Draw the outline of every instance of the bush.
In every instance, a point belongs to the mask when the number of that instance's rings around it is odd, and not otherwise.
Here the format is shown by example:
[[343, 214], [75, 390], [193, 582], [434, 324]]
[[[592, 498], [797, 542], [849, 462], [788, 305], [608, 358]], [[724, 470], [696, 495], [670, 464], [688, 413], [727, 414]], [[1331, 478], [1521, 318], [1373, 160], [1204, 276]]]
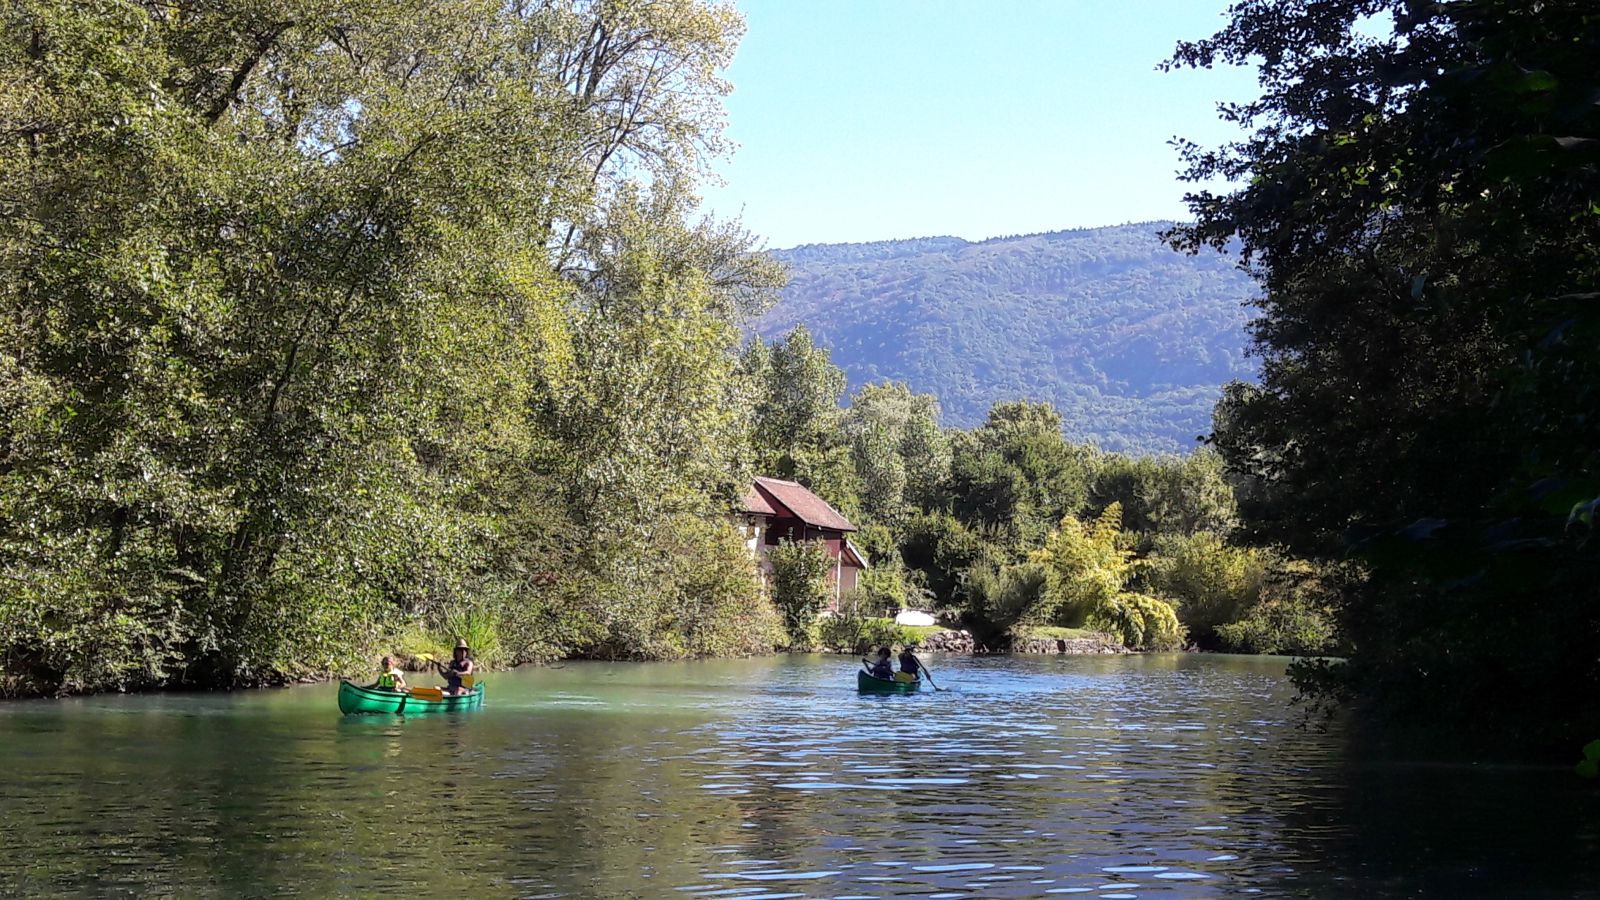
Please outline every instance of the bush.
[[1028, 618], [1041, 604], [1047, 585], [1047, 572], [1043, 566], [1034, 562], [1026, 562], [1015, 565], [1001, 566], [990, 563], [981, 563], [969, 569], [964, 590], [969, 623], [986, 643]]
[[1125, 646], [1134, 650], [1176, 650], [1182, 648], [1186, 633], [1177, 618], [1174, 608], [1163, 600], [1143, 594], [1121, 593], [1099, 607], [1086, 619], [1085, 626], [1093, 630], [1108, 632], [1119, 637]]
[[1329, 584], [1325, 574], [1304, 560], [1280, 564], [1268, 576], [1261, 601], [1246, 611], [1238, 621], [1218, 626], [1215, 630], [1221, 648], [1235, 652], [1315, 656], [1337, 653], [1339, 641], [1335, 612], [1338, 596], [1336, 587]]
[[820, 542], [782, 540], [769, 551], [768, 557], [773, 569], [772, 584], [773, 602], [782, 618], [782, 626], [791, 648], [810, 648], [816, 644], [818, 637], [816, 631], [817, 615], [833, 595], [826, 578], [834, 563]]
[[748, 655], [769, 651], [781, 637], [777, 612], [758, 594], [750, 553], [735, 529], [724, 520], [685, 515], [664, 523], [647, 543], [624, 542], [605, 555], [597, 554], [575, 573], [562, 579], [557, 604], [569, 629], [577, 631], [577, 654], [602, 658], [667, 659], [690, 657]]
[[1069, 515], [1063, 518], [1059, 529], [1050, 536], [1044, 547], [1032, 554], [1029, 560], [1043, 569], [1047, 581], [1042, 603], [1020, 619], [1036, 624], [1051, 624], [1072, 627], [1080, 625], [1090, 616], [1103, 609], [1115, 615], [1111, 607], [1134, 573], [1133, 554], [1124, 547], [1120, 530], [1121, 506], [1113, 502], [1095, 522], [1086, 522]]
[[1258, 549], [1227, 546], [1216, 534], [1202, 532], [1185, 536], [1162, 536], [1155, 540], [1154, 551], [1146, 566], [1146, 582], [1153, 592], [1175, 604], [1179, 618], [1196, 642], [1209, 648], [1217, 644], [1216, 627], [1237, 620], [1260, 601], [1273, 559], [1269, 553]]

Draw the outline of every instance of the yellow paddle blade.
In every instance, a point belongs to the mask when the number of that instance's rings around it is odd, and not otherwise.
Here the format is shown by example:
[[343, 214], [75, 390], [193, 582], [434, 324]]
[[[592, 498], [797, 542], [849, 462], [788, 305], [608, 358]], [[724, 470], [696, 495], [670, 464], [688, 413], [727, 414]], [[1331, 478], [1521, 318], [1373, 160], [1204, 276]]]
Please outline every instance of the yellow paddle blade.
[[442, 689], [436, 688], [412, 688], [409, 692], [410, 696], [417, 699], [437, 702], [442, 701], [443, 697]]
[[429, 654], [425, 653], [421, 653], [416, 656], [417, 659], [427, 662], [433, 661], [435, 659]]

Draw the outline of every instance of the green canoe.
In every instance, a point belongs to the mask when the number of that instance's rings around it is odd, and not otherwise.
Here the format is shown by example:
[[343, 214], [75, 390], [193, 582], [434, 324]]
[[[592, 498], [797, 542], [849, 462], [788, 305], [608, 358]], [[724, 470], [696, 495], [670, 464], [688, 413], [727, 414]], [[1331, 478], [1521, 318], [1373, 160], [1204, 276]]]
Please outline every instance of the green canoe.
[[438, 689], [416, 689], [417, 692], [401, 692], [384, 688], [359, 686], [347, 681], [341, 683], [338, 697], [339, 709], [346, 715], [359, 713], [412, 714], [465, 711], [480, 708], [484, 700], [485, 686], [480, 683], [470, 694], [441, 696], [436, 700], [431, 696], [438, 696]]
[[873, 676], [864, 671], [858, 671], [858, 690], [862, 692], [873, 692], [906, 693], [919, 691], [923, 683], [922, 679], [906, 682], [889, 679], [881, 679]]

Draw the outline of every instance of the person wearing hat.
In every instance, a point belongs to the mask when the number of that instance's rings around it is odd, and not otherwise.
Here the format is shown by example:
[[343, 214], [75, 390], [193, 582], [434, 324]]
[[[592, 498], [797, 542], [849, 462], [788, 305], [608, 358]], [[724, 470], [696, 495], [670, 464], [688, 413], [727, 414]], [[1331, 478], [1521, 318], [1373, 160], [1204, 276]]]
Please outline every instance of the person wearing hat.
[[463, 678], [476, 675], [476, 663], [471, 659], [469, 646], [464, 639], [458, 639], [454, 649], [452, 659], [448, 665], [435, 662], [448, 682], [443, 693], [451, 695], [469, 693], [470, 689], [465, 687]]

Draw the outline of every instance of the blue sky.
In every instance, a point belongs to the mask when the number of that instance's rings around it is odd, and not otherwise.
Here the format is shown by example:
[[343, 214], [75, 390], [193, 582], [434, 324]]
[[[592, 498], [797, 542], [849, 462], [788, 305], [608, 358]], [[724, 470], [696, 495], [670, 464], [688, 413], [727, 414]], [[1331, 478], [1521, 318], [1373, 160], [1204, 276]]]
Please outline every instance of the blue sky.
[[728, 74], [737, 91], [728, 99], [729, 137], [743, 146], [717, 168], [728, 184], [705, 188], [706, 207], [721, 217], [738, 216], [771, 247], [951, 234], [970, 239], [1185, 216], [1176, 152], [1167, 143], [1175, 134], [1211, 145], [1239, 136], [1216, 118], [1215, 103], [1248, 99], [1257, 93], [1253, 70], [1155, 72], [1178, 40], [1208, 36], [1222, 26], [1223, 0], [737, 0], [750, 29]]

